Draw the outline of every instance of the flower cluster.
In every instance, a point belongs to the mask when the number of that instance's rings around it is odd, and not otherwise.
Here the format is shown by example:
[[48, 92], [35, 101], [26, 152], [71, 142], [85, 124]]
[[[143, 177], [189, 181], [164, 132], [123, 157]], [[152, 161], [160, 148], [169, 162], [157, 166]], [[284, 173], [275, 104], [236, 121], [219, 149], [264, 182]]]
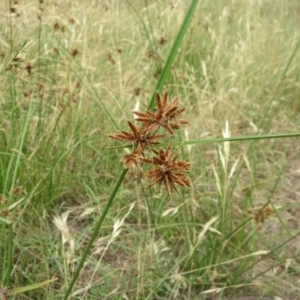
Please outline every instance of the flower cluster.
[[[164, 185], [169, 196], [171, 196], [172, 191], [178, 192], [175, 184], [186, 187], [190, 186], [189, 181], [184, 173], [189, 169], [190, 164], [186, 162], [178, 160], [178, 155], [171, 152], [172, 143], [170, 143], [166, 149], [155, 150], [150, 148], [154, 145], [159, 144], [159, 140], [166, 137], [166, 134], [156, 134], [159, 128], [163, 128], [168, 134], [174, 134], [174, 130], [178, 129], [189, 122], [177, 118], [186, 108], [178, 108], [179, 98], [174, 99], [168, 103], [168, 94], [166, 93], [162, 96], [157, 93], [156, 100], [156, 106], [154, 110], [149, 110], [146, 112], [132, 111], [137, 116], [136, 121], [140, 122], [141, 126], [135, 126], [132, 122], [128, 121], [131, 132], [122, 131], [108, 136], [116, 140], [131, 142], [133, 146], [132, 153], [123, 155], [123, 160], [125, 167], [130, 169], [149, 164], [154, 167], [150, 170], [145, 172], [146, 177], [151, 180], [149, 187], [157, 184]], [[146, 157], [146, 150], [152, 150], [154, 155], [151, 159]]]

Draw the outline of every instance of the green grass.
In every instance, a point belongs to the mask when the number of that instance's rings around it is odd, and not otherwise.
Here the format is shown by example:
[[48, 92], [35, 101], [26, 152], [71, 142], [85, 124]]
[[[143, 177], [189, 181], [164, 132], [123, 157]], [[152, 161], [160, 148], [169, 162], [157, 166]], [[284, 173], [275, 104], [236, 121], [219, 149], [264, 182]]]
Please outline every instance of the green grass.
[[[299, 17], [300, 5], [297, 0], [283, 1], [200, 1], [182, 39], [176, 39], [189, 6], [187, 1], [147, 1], [116, 1], [74, 1], [55, 4], [48, 0], [40, 4], [24, 0], [15, 5], [7, 1], [0, 4], [0, 85], [0, 195], [0, 286], [15, 289], [41, 283], [56, 276], [56, 281], [14, 295], [10, 292], [8, 299], [64, 299], [80, 261], [84, 264], [72, 290], [72, 299], [203, 299], [218, 290], [217, 298], [242, 295], [277, 296], [283, 299], [297, 299], [300, 267], [299, 262], [299, 171], [300, 165], [298, 136], [300, 131], [299, 104]], [[153, 96], [156, 90], [168, 91], [171, 97], [179, 96], [186, 110], [182, 116], [190, 123], [175, 135], [174, 144], [183, 159], [191, 162], [190, 178], [192, 187], [169, 199], [163, 189], [154, 188], [148, 189], [146, 180], [141, 187], [130, 170], [114, 194], [114, 189], [124, 169], [120, 159], [125, 150], [107, 136], [119, 130], [126, 130], [126, 120], [132, 120], [132, 111], [139, 100], [141, 109], [153, 105]], [[221, 135], [227, 120], [232, 139], [224, 140]], [[113, 200], [107, 215], [103, 215], [109, 200]]]

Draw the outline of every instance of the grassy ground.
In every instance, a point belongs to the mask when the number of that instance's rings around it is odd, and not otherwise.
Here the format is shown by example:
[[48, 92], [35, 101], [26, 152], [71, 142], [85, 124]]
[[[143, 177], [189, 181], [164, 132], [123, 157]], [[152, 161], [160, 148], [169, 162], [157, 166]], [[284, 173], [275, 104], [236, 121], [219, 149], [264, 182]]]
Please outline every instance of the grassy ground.
[[[123, 169], [121, 161], [122, 149], [106, 149], [117, 144], [107, 136], [121, 129], [126, 130], [126, 120], [132, 119], [132, 111], [139, 101], [141, 109], [148, 104], [167, 56], [188, 7], [188, 1], [148, 1], [148, 8], [144, 1], [41, 1], [20, 0], [0, 2], [0, 121], [0, 235], [0, 265], [1, 285], [13, 288], [26, 286], [57, 277], [56, 281], [43, 287], [20, 294], [8, 299], [62, 299], [94, 227]], [[210, 143], [178, 148], [182, 157], [191, 163], [190, 177], [192, 187], [169, 199], [165, 191], [157, 188], [145, 189], [139, 186], [136, 172], [127, 174], [75, 286], [72, 299], [199, 299], [254, 295], [298, 299], [300, 280], [300, 221], [300, 159], [298, 137], [229, 143]], [[297, 49], [300, 37], [300, 4], [298, 0], [252, 1], [204, 1], [200, 3], [174, 63], [165, 88], [172, 98], [178, 96], [186, 111], [182, 114], [190, 123], [175, 136], [175, 141], [196, 140], [221, 137], [227, 119], [232, 136], [241, 136], [296, 132], [300, 129], [299, 53]], [[10, 228], [3, 220], [12, 221], [13, 243], [13, 258], [9, 260]], [[12, 260], [12, 275], [7, 275]]]

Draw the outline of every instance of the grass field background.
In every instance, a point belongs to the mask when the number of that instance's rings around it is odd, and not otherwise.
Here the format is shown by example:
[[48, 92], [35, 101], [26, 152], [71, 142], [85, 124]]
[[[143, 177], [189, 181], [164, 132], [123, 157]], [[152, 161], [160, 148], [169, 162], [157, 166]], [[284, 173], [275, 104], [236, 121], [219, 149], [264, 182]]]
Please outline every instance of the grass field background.
[[[0, 216], [0, 286], [13, 289], [38, 283], [56, 277], [56, 281], [39, 288], [8, 297], [12, 299], [62, 299], [99, 217], [123, 169], [121, 157], [126, 151], [112, 147], [122, 145], [109, 138], [108, 134], [127, 129], [127, 120], [133, 120], [132, 110], [138, 105], [146, 110], [169, 52], [189, 5], [189, 1], [134, 1], [48, 1], [14, 0], [0, 3]], [[300, 282], [300, 180], [299, 138], [284, 137], [224, 143], [200, 143], [177, 148], [182, 158], [191, 163], [189, 177], [192, 187], [169, 199], [164, 189], [149, 188], [139, 172], [128, 172], [108, 214], [73, 290], [72, 299], [218, 299], [234, 296], [276, 296], [282, 299], [298, 299]], [[186, 111], [181, 115], [190, 123], [173, 136], [173, 141], [202, 140], [221, 138], [227, 121], [231, 137], [240, 137], [300, 132], [300, 53], [300, 2], [296, 0], [203, 1], [199, 4], [177, 54], [164, 88], [173, 100], [177, 95]]]

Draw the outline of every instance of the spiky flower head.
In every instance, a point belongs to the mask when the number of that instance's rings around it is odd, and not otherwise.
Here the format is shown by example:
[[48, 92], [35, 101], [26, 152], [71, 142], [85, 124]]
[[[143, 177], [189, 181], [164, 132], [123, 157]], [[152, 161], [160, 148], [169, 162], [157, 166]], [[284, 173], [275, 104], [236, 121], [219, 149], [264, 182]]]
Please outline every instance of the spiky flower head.
[[132, 142], [134, 149], [138, 149], [142, 152], [144, 152], [146, 148], [150, 145], [160, 144], [156, 140], [163, 138], [166, 135], [151, 135], [152, 130], [153, 132], [154, 127], [152, 126], [146, 126], [138, 127], [129, 121], [128, 120], [128, 124], [132, 132], [127, 132], [123, 131], [108, 136], [110, 137], [117, 140]]
[[[143, 171], [147, 178], [151, 180], [150, 187], [156, 184], [164, 185], [170, 198], [173, 191], [179, 192], [176, 186], [190, 187], [190, 183], [185, 174], [188, 171], [190, 164], [186, 162], [178, 160], [178, 154], [171, 152], [171, 142], [164, 151], [164, 149], [157, 150], [151, 149], [151, 146], [159, 144], [158, 140], [167, 136], [155, 134], [159, 128], [165, 129], [169, 134], [173, 134], [175, 130], [189, 122], [177, 118], [186, 108], [178, 108], [179, 98], [176, 98], [168, 103], [168, 95], [166, 92], [163, 97], [157, 94], [156, 99], [156, 107], [154, 111], [150, 110], [146, 112], [132, 111], [136, 117], [135, 121], [143, 123], [139, 127], [128, 121], [131, 132], [123, 131], [108, 136], [116, 140], [131, 142], [133, 146], [131, 153], [124, 155], [122, 160], [126, 168], [135, 169], [139, 166], [143, 168], [144, 164], [154, 165], [152, 169], [148, 171]], [[151, 150], [155, 154], [151, 159], [147, 157], [147, 150]]]
[[179, 98], [175, 98], [169, 103], [167, 103], [168, 98], [168, 94], [166, 92], [162, 98], [158, 93], [156, 96], [156, 111], [148, 111], [144, 113], [137, 111], [133, 111], [134, 114], [138, 116], [135, 121], [143, 122], [150, 125], [156, 129], [161, 126], [165, 129], [171, 134], [174, 134], [173, 130], [178, 129], [183, 125], [187, 124], [188, 122], [184, 120], [177, 119], [177, 116], [183, 112], [186, 109], [184, 108], [179, 109], [178, 106], [179, 102]]
[[143, 157], [143, 152], [142, 152], [138, 149], [134, 149], [132, 153], [127, 154], [123, 155], [123, 158], [122, 158], [125, 168], [132, 169], [134, 169], [138, 167], [138, 164], [139, 166], [141, 162]]
[[152, 181], [149, 186], [152, 186], [156, 184], [164, 184], [164, 185], [169, 196], [171, 196], [171, 192], [174, 190], [179, 193], [175, 185], [176, 184], [186, 187], [190, 187], [190, 183], [186, 176], [185, 176], [184, 172], [188, 171], [190, 165], [191, 164], [183, 161], [178, 161], [178, 155], [171, 152], [172, 143], [170, 143], [166, 150], [160, 149], [159, 151], [153, 150], [154, 154], [153, 159], [143, 158], [143, 161], [153, 165], [153, 169], [146, 172], [146, 176]]

